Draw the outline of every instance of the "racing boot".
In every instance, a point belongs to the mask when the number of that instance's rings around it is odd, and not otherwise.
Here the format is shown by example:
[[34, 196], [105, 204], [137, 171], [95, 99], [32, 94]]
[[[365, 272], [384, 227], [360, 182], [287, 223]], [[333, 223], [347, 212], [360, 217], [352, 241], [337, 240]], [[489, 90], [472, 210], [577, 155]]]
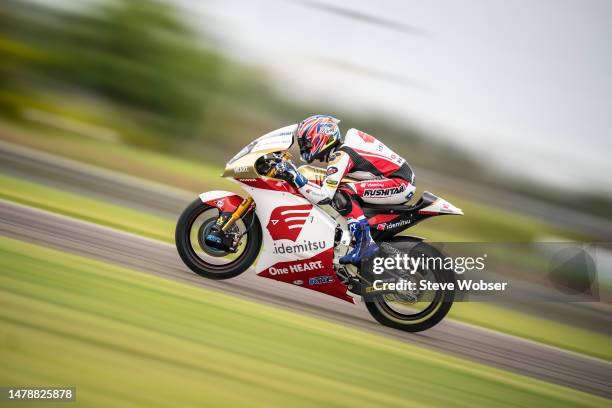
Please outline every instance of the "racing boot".
[[349, 229], [355, 239], [355, 245], [351, 252], [339, 259], [340, 264], [351, 264], [358, 266], [363, 258], [371, 257], [377, 252], [379, 248], [372, 238], [370, 232], [370, 226], [366, 218], [349, 223]]

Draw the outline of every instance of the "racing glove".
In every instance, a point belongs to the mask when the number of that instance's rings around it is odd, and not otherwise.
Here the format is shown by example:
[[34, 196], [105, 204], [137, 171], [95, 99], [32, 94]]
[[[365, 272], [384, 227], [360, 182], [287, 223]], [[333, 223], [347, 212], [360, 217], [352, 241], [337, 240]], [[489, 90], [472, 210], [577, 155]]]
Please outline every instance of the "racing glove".
[[275, 168], [276, 170], [276, 177], [280, 178], [293, 184], [298, 188], [302, 187], [308, 183], [308, 180], [300, 173], [298, 171], [291, 161], [283, 160], [276, 164]]

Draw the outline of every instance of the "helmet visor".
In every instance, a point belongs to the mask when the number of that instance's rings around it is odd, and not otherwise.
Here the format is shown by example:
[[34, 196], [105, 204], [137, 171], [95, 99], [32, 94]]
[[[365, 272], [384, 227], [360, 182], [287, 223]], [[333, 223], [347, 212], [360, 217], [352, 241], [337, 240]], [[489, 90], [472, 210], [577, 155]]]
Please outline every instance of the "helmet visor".
[[304, 161], [309, 162], [311, 161], [311, 154], [312, 144], [310, 139], [304, 135], [299, 139], [300, 153], [301, 157]]

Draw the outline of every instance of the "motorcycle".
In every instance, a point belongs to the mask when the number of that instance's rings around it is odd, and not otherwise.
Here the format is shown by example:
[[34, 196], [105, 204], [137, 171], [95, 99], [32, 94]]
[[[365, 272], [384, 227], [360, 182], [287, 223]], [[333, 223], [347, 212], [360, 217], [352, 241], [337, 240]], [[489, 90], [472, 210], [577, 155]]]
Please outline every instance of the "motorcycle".
[[[247, 271], [257, 260], [254, 271], [259, 276], [317, 291], [353, 303], [364, 299], [368, 311], [380, 324], [411, 332], [426, 330], [441, 321], [451, 308], [455, 295], [454, 290], [435, 290], [431, 292], [414, 287], [410, 290], [376, 290], [373, 282], [377, 277], [369, 267], [338, 264], [338, 259], [349, 251], [354, 244], [344, 219], [330, 206], [316, 206], [305, 199], [293, 185], [275, 176], [276, 163], [291, 158], [289, 151], [297, 125], [290, 125], [276, 130], [258, 138], [245, 147], [227, 163], [222, 176], [236, 181], [247, 193], [245, 197], [226, 191], [206, 191], [186, 208], [178, 220], [175, 233], [176, 246], [181, 259], [196, 274], [209, 279], [229, 279]], [[424, 192], [416, 204], [384, 205], [362, 204], [370, 224], [373, 238], [387, 256], [404, 253], [414, 256], [444, 257], [439, 251], [419, 237], [397, 234], [423, 220], [440, 215], [464, 215], [460, 209], [429, 192]], [[454, 273], [434, 267], [422, 267], [418, 270], [388, 271], [383, 276], [386, 282], [417, 281], [421, 279], [443, 283], [454, 282]], [[325, 169], [304, 165], [297, 170], [312, 182], [321, 183], [325, 176]], [[345, 182], [354, 182], [353, 178], [344, 178]]]

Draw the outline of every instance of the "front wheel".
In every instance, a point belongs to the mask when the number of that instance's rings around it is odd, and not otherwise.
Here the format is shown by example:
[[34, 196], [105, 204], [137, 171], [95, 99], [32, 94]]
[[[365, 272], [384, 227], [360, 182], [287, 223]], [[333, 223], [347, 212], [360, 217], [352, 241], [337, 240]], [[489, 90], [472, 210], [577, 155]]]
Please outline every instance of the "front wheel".
[[[365, 303], [370, 314], [381, 324], [408, 332], [418, 332], [426, 330], [438, 324], [447, 314], [450, 310], [455, 297], [455, 290], [450, 290], [418, 291], [397, 291], [393, 293], [384, 293], [368, 295]], [[393, 271], [388, 276], [394, 276], [396, 282], [401, 279], [415, 281], [418, 286], [418, 281], [422, 279], [432, 282], [443, 283], [455, 283], [454, 272], [441, 268], [423, 267], [410, 274]], [[401, 242], [391, 242], [390, 244], [397, 250], [408, 253], [410, 257], [416, 257], [443, 258], [443, 256], [436, 248], [424, 243], [409, 244]]]
[[219, 210], [196, 199], [183, 212], [179, 218], [175, 232], [175, 241], [178, 253], [185, 264], [195, 273], [206, 278], [218, 280], [232, 278], [247, 270], [254, 262], [260, 251], [262, 238], [261, 225], [253, 210], [240, 219], [231, 227], [230, 232], [244, 234], [235, 252], [228, 252], [208, 246], [205, 242], [205, 238], [215, 224], [219, 215]]

